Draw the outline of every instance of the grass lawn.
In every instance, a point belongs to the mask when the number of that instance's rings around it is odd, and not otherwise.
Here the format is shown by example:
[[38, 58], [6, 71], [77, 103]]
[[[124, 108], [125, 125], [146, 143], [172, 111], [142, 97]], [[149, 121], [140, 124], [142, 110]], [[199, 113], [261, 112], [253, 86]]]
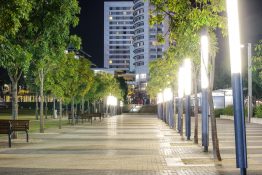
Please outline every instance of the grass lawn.
[[[29, 132], [40, 132], [40, 120], [36, 120], [36, 118], [34, 114], [34, 110], [23, 110], [19, 109], [19, 114], [18, 119], [21, 119], [30, 120], [30, 123], [29, 128], [30, 128]], [[48, 118], [44, 120], [44, 125], [45, 129], [52, 128], [58, 128], [59, 124], [59, 119], [52, 119], [49, 115]], [[5, 110], [1, 110], [0, 113], [0, 119], [11, 119], [11, 111]], [[67, 118], [64, 117], [62, 120], [62, 126], [69, 125]]]

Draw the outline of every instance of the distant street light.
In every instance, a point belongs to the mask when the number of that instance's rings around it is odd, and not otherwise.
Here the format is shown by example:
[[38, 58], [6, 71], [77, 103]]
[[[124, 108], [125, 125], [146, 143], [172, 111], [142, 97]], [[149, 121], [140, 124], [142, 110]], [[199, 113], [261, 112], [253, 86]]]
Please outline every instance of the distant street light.
[[122, 114], [122, 110], [124, 105], [122, 100], [121, 102], [120, 100], [120, 114]]
[[185, 75], [185, 81], [184, 89], [185, 87], [186, 104], [186, 108], [185, 112], [186, 116], [186, 134], [187, 140], [190, 140], [191, 132], [191, 107], [190, 103], [191, 87], [192, 76], [191, 73], [191, 60], [189, 59], [185, 59], [184, 62], [184, 70], [186, 70]]
[[208, 59], [209, 55], [208, 46], [208, 33], [206, 27], [204, 30], [203, 28], [201, 39], [201, 79], [202, 97], [202, 111], [201, 109], [202, 117], [202, 146], [204, 146], [204, 151], [206, 152], [208, 151], [209, 139], [209, 128], [208, 109], [208, 66]]
[[226, 0], [227, 5], [228, 23], [229, 42], [230, 48], [231, 70], [231, 75], [233, 95], [234, 113], [235, 136], [236, 156], [236, 160], [237, 168], [240, 168], [240, 175], [246, 175], [247, 161], [246, 137], [246, 131], [244, 114], [243, 91], [242, 80], [241, 69], [241, 65], [240, 42], [239, 22], [238, 7], [238, 0]]
[[115, 108], [117, 105], [117, 98], [111, 95], [110, 94], [107, 98], [107, 106], [110, 107], [111, 107], [111, 112], [110, 110], [111, 115], [115, 115]]

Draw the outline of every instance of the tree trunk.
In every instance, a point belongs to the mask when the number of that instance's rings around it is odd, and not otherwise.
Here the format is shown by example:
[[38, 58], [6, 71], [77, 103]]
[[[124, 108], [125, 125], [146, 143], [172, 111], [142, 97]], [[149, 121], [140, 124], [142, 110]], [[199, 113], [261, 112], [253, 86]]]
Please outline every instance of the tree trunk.
[[[17, 88], [18, 80], [13, 79], [12, 82], [11, 88], [12, 98], [12, 118], [13, 120], [17, 120], [18, 118], [18, 101], [17, 92]], [[12, 136], [13, 139], [16, 139], [17, 138], [17, 134], [15, 131]]]
[[59, 129], [63, 128], [62, 127], [62, 111], [63, 113], [62, 108], [62, 99], [60, 99], [60, 103], [58, 104], [60, 104], [59, 117]]
[[68, 117], [68, 104], [66, 104], [66, 117]]
[[57, 98], [53, 97], [53, 118], [56, 118], [56, 111], [55, 113], [56, 109], [56, 99]]
[[194, 109], [194, 114], [195, 122], [194, 137], [194, 143], [197, 144], [198, 144], [198, 108], [199, 108], [198, 104], [197, 89], [197, 72], [195, 71], [194, 75], [193, 73], [194, 79], [193, 77], [194, 81], [193, 79], [194, 86], [193, 84], [194, 90], [194, 97], [195, 101], [194, 104], [195, 102]]
[[85, 108], [84, 104], [85, 105], [84, 97], [82, 97], [82, 103], [81, 114], [84, 114]]
[[12, 118], [13, 120], [17, 120], [18, 118], [18, 101], [17, 92], [17, 88], [18, 80], [14, 80], [13, 78], [11, 87], [12, 99]]
[[221, 158], [219, 146], [219, 142], [217, 134], [217, 129], [216, 120], [214, 112], [214, 106], [212, 94], [214, 79], [214, 75], [215, 69], [214, 71], [215, 65], [215, 59], [213, 56], [211, 59], [211, 66], [209, 84], [210, 85], [209, 87], [208, 98], [210, 109], [211, 127], [213, 148], [213, 154], [215, 159], [216, 157], [218, 161], [219, 161], [223, 160]]
[[74, 112], [75, 114], [74, 105], [74, 97], [72, 97], [71, 105], [71, 109], [72, 121], [72, 125], [75, 125], [75, 117]]
[[46, 95], [45, 97], [45, 119], [47, 119], [48, 115], [48, 100]]
[[36, 120], [40, 119], [37, 117], [39, 117], [39, 113], [38, 100], [38, 93], [36, 93], [35, 100], [35, 112]]
[[75, 114], [77, 117], [78, 109], [78, 104], [76, 104], [75, 107]]
[[96, 111], [96, 103], [94, 102], [92, 103], [93, 109], [93, 113], [97, 112]]
[[102, 112], [101, 108], [102, 110], [101, 105], [101, 101], [100, 99], [98, 104], [99, 106], [99, 113], [103, 113]]
[[222, 160], [221, 158], [219, 146], [219, 142], [217, 134], [217, 130], [216, 119], [214, 113], [214, 107], [212, 95], [212, 91], [210, 88], [208, 94], [208, 99], [210, 107], [210, 111], [211, 125], [212, 138], [213, 148], [213, 152], [214, 158], [215, 158], [220, 161]]
[[90, 115], [90, 105], [89, 100], [87, 100], [88, 112]]
[[44, 85], [44, 74], [43, 69], [42, 67], [39, 74], [40, 82], [40, 133], [44, 133], [44, 122], [43, 109], [44, 105], [43, 107], [44, 101], [44, 97], [43, 93]]

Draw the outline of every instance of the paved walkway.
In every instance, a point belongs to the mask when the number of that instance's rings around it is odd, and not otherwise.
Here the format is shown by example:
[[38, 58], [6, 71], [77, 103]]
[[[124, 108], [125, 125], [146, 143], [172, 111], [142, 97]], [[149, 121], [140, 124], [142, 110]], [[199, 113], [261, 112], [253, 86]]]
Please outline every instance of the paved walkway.
[[[47, 174], [52, 175], [82, 175], [86, 174], [103, 175], [166, 175], [172, 174], [177, 175], [202, 175], [239, 174], [235, 167], [233, 142], [232, 121], [226, 120], [219, 120], [218, 123], [223, 137], [220, 141], [223, 160], [221, 164], [213, 161], [211, 153], [203, 153], [200, 146], [192, 143], [192, 141], [184, 141], [175, 131], [170, 129], [153, 115], [122, 115], [104, 119], [102, 122], [95, 121], [92, 126], [88, 123], [81, 125], [64, 127], [62, 130], [55, 129], [51, 130], [44, 134], [31, 134], [30, 143], [24, 143], [24, 139], [20, 139], [16, 140], [12, 149], [6, 148], [6, 141], [0, 141], [0, 175], [26, 175], [30, 174], [41, 175]], [[255, 163], [262, 163], [261, 148], [262, 127], [259, 125], [251, 125], [250, 134], [260, 132], [259, 134], [252, 136], [252, 140], [248, 142], [255, 146], [251, 146], [249, 151], [252, 164], [251, 169], [252, 174], [262, 174], [262, 168]]]

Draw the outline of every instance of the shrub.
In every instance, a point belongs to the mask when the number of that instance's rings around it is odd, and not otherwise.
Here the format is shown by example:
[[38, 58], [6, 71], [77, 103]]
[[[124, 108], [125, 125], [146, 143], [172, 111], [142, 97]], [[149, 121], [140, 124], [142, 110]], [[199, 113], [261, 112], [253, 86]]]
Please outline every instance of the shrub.
[[233, 106], [231, 105], [229, 106], [227, 106], [227, 107], [223, 109], [223, 115], [228, 115], [233, 116], [234, 114], [233, 110]]
[[256, 106], [254, 109], [255, 117], [262, 118], [262, 105], [258, 105], [260, 106]]
[[215, 109], [215, 117], [218, 118], [221, 116], [219, 115], [223, 115], [223, 110], [225, 109]]
[[215, 109], [215, 117], [220, 117], [220, 115], [226, 115], [233, 116], [234, 112], [233, 111], [233, 106], [232, 105], [230, 106], [225, 107], [227, 108], [221, 109]]

